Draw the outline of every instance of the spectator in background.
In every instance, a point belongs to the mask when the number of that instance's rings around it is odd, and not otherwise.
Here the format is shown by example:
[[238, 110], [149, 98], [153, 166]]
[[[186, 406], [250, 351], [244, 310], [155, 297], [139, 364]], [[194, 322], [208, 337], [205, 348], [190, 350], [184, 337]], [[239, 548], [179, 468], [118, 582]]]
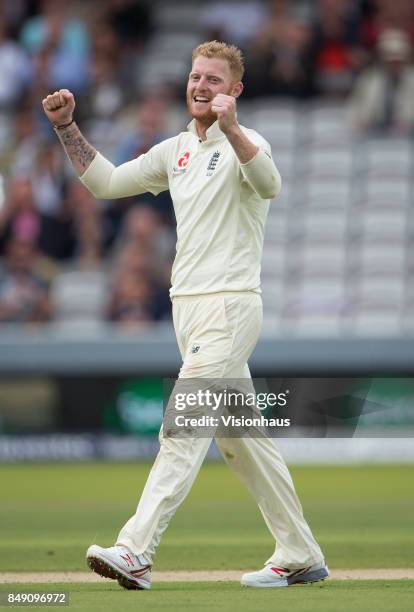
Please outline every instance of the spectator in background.
[[8, 26], [2, 14], [0, 14], [0, 110], [13, 110], [22, 95], [24, 90], [28, 85], [30, 78], [30, 64], [27, 56], [17, 43], [10, 38], [8, 34]]
[[58, 265], [47, 253], [42, 251], [39, 246], [42, 241], [42, 236], [45, 232], [44, 220], [37, 207], [34, 196], [33, 177], [26, 174], [17, 174], [8, 181], [5, 201], [0, 210], [0, 256], [5, 255], [7, 244], [12, 240], [18, 240], [36, 245], [36, 262], [37, 268], [42, 270], [42, 275], [52, 281], [58, 270]]
[[117, 117], [131, 98], [134, 91], [134, 84], [130, 74], [128, 80], [123, 74], [123, 69], [125, 58], [122, 53], [114, 29], [106, 19], [103, 4], [98, 19], [91, 24], [91, 55], [88, 67], [88, 86], [79, 98], [78, 111], [85, 128], [92, 138], [97, 140], [104, 151], [108, 154], [112, 154], [119, 137], [117, 130]]
[[161, 91], [154, 95], [148, 96], [142, 100], [136, 108], [135, 116], [126, 136], [119, 144], [116, 156], [116, 163], [121, 164], [130, 159], [138, 156], [146, 152], [152, 147], [168, 137], [166, 128], [167, 105]]
[[69, 15], [70, 4], [64, 0], [42, 0], [40, 7], [40, 14], [30, 18], [25, 22], [21, 31], [20, 40], [25, 50], [36, 60], [39, 53], [42, 57], [42, 64], [45, 69], [45, 80], [49, 89], [58, 89], [64, 85], [80, 93], [87, 85], [87, 69], [89, 57], [89, 34], [84, 22], [79, 18]]
[[299, 10], [297, 4], [293, 5], [289, 0], [274, 0], [269, 4], [270, 15], [266, 24], [257, 34], [248, 51], [250, 69], [245, 78], [246, 84], [245, 94], [253, 96], [263, 95], [265, 96], [278, 95], [302, 98], [310, 96], [313, 91], [313, 68], [309, 50], [311, 35], [310, 25], [305, 19], [303, 11]]
[[107, 0], [104, 7], [107, 20], [111, 24], [123, 53], [129, 56], [133, 53], [141, 50], [143, 46], [153, 31], [151, 3], [147, 0]]
[[23, 104], [16, 109], [14, 114], [9, 114], [11, 129], [10, 138], [5, 142], [0, 142], [0, 161], [2, 169], [6, 174], [29, 174], [36, 158], [38, 145], [39, 136], [36, 127], [35, 117], [31, 106], [27, 104]]
[[153, 273], [151, 269], [151, 262], [148, 258], [148, 251], [145, 247], [135, 242], [129, 241], [124, 243], [118, 252], [114, 254], [113, 260], [112, 275], [114, 279], [125, 270], [127, 270], [137, 276], [144, 275], [153, 276]]
[[73, 220], [73, 236], [75, 241], [74, 250], [74, 254], [78, 267], [83, 269], [96, 268], [101, 262], [102, 240], [102, 230], [101, 209], [96, 205], [96, 201], [90, 193], [78, 180], [74, 179], [68, 185], [65, 202], [65, 206], [68, 216]]
[[0, 209], [0, 255], [4, 255], [7, 245], [10, 241], [15, 239], [29, 242], [36, 243], [39, 237], [41, 228], [41, 218], [34, 201], [32, 179], [27, 175], [17, 175], [9, 181], [5, 201]]
[[137, 316], [141, 317], [145, 315], [151, 321], [169, 318], [171, 309], [168, 290], [174, 246], [174, 239], [166, 226], [162, 223], [160, 215], [151, 207], [144, 204], [130, 208], [124, 220], [123, 229], [120, 234], [115, 256], [116, 262], [113, 274], [113, 279], [108, 309], [108, 317], [114, 321]]
[[63, 156], [60, 150], [55, 146], [55, 142], [38, 142], [37, 154], [31, 172], [33, 178], [32, 180], [36, 187], [33, 193], [37, 208], [43, 216], [59, 217], [61, 211], [63, 198], [64, 181]]
[[[140, 103], [129, 109], [119, 118], [118, 122], [120, 138], [115, 154], [116, 163], [121, 164], [148, 151], [153, 146], [164, 140], [168, 137], [167, 125], [167, 108], [165, 100], [167, 94], [163, 90], [159, 90], [142, 99]], [[128, 199], [117, 200], [107, 208], [106, 215], [107, 229], [109, 233], [109, 243], [121, 230], [125, 210], [137, 202], [133, 197]], [[144, 196], [146, 204], [155, 208], [157, 216], [161, 214], [162, 220], [167, 222], [170, 226], [173, 225], [173, 208], [169, 191], [160, 194], [156, 197], [149, 193]]]
[[162, 285], [159, 281], [159, 274], [155, 274], [149, 256], [150, 254], [146, 248], [135, 242], [128, 242], [118, 254], [112, 274], [107, 309], [107, 320], [124, 324], [140, 324], [145, 321], [149, 322], [169, 318], [171, 310], [167, 284]]
[[128, 212], [124, 220], [124, 224], [118, 240], [123, 244], [135, 244], [146, 250], [151, 266], [152, 274], [156, 276], [160, 282], [165, 282], [169, 287], [169, 277], [165, 279], [165, 272], [166, 266], [170, 266], [174, 256], [175, 248], [175, 240], [170, 229], [165, 225], [159, 212], [148, 204], [144, 203], [132, 207]]
[[0, 255], [4, 253], [5, 245], [12, 236], [38, 244], [39, 251], [46, 259], [56, 262], [70, 258], [74, 258], [79, 266], [84, 267], [95, 266], [100, 259], [102, 236], [101, 213], [94, 200], [78, 181], [72, 181], [67, 185], [63, 170], [63, 156], [59, 147], [54, 143], [43, 143], [38, 150], [35, 163], [31, 169], [31, 173], [17, 174], [8, 183], [6, 200], [0, 211]]
[[98, 16], [91, 24], [90, 28], [91, 38], [91, 45], [92, 53], [96, 55], [103, 55], [108, 57], [112, 57], [116, 60], [122, 61], [122, 52], [120, 48], [120, 42], [117, 36], [114, 28], [107, 16], [105, 9], [106, 4], [101, 6], [102, 11]]
[[95, 117], [95, 121], [108, 121], [109, 124], [123, 107], [128, 98], [127, 93], [118, 73], [118, 64], [116, 56], [101, 52], [93, 55], [90, 65], [90, 78], [91, 86], [88, 92], [87, 101], [88, 114]]
[[222, 1], [210, 2], [202, 12], [200, 18], [200, 24], [204, 31], [203, 37], [207, 40], [217, 40], [235, 44], [245, 50], [250, 42], [256, 35], [266, 21], [267, 15], [265, 4], [259, 0], [248, 0], [241, 2], [238, 0], [220, 0]]
[[154, 318], [152, 310], [152, 304], [154, 300], [154, 294], [151, 282], [145, 273], [138, 275], [127, 269], [122, 269], [118, 274], [113, 283], [107, 309], [107, 317], [109, 321], [115, 322], [129, 329], [146, 327]]
[[37, 186], [34, 190], [34, 199], [36, 207], [41, 216], [41, 233], [39, 239], [39, 249], [47, 256], [57, 260], [63, 260], [73, 256], [75, 239], [74, 234], [73, 221], [68, 214], [68, 210], [65, 206], [65, 197], [66, 181], [64, 173], [64, 157], [54, 143], [46, 142], [40, 144], [32, 171], [32, 183]]
[[347, 0], [318, 0], [316, 19], [313, 30], [312, 43], [310, 50], [314, 72], [315, 93], [327, 96], [342, 97], [349, 93], [351, 89], [355, 72], [361, 69], [368, 60], [368, 56], [359, 39], [359, 19], [358, 4]]
[[412, 46], [406, 33], [398, 30], [385, 30], [380, 36], [378, 46], [378, 61], [371, 67], [363, 71], [357, 79], [350, 101], [351, 122], [356, 129], [391, 134], [405, 134], [412, 133], [414, 128], [414, 67], [411, 62]]
[[0, 322], [43, 323], [48, 321], [52, 318], [53, 310], [49, 297], [49, 286], [36, 270], [36, 249], [33, 241], [17, 237], [12, 237], [7, 244], [4, 266], [0, 272]]
[[28, 18], [31, 15], [36, 11], [37, 0], [18, 0], [8, 1], [2, 0], [0, 3], [0, 9], [4, 18], [7, 23], [8, 29], [13, 39], [17, 38], [23, 24]]
[[387, 30], [397, 30], [405, 32], [413, 45], [414, 41], [414, 2], [411, 0], [372, 0], [368, 4], [360, 29], [362, 42], [368, 50], [375, 51], [382, 33]]

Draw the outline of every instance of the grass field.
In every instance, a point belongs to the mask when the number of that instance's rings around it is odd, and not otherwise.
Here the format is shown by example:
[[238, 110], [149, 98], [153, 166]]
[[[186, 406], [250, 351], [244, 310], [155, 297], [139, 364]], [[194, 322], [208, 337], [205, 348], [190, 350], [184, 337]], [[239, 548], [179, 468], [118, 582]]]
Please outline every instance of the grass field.
[[[1, 504], [0, 509], [0, 571], [44, 571], [85, 570], [84, 554], [89, 543], [111, 545], [124, 521], [133, 513], [150, 466], [144, 464], [96, 464], [0, 465]], [[414, 474], [411, 466], [370, 466], [366, 467], [304, 467], [291, 469], [307, 517], [324, 551], [330, 568], [414, 568]], [[292, 610], [414, 610], [414, 581], [336, 581], [273, 592], [242, 589], [237, 583], [157, 583], [149, 593], [126, 593], [113, 583], [60, 585], [71, 594], [70, 608], [78, 610], [113, 609], [122, 602], [123, 609], [136, 608], [138, 596], [141, 609], [151, 611], [168, 609], [187, 610], [229, 610], [237, 606], [241, 610], [269, 610], [281, 602]], [[273, 550], [272, 542], [254, 501], [226, 467], [220, 464], [209, 464], [204, 466], [189, 496], [177, 513], [162, 541], [156, 563], [156, 570], [192, 569], [258, 569]], [[59, 586], [49, 584], [43, 587], [49, 592]], [[10, 589], [10, 585], [0, 585], [1, 590]]]
[[[121, 590], [114, 584], [71, 584], [69, 589], [67, 584], [45, 585], [46, 592], [69, 591], [69, 608], [64, 608], [71, 611], [99, 612], [112, 610], [154, 612], [208, 611], [215, 612], [228, 612], [236, 610], [246, 612], [376, 612], [412, 612], [414, 597], [414, 581], [394, 581], [388, 584], [383, 581], [354, 581], [344, 582], [332, 581], [321, 584], [307, 585], [284, 589], [260, 589], [250, 590], [232, 582], [214, 584], [201, 582], [161, 584], [156, 585], [149, 591], [129, 592]], [[10, 585], [0, 585], [0, 591], [10, 591]], [[32, 584], [32, 591], [40, 591], [40, 584]], [[24, 610], [40, 609], [30, 606], [24, 606]], [[30, 591], [30, 585], [26, 585], [24, 590]]]

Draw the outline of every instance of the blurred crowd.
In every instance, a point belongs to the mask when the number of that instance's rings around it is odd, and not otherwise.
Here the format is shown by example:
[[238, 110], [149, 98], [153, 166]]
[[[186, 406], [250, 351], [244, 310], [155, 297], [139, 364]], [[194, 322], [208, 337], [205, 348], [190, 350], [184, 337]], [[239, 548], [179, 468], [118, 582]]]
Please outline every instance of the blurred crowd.
[[[174, 252], [174, 215], [168, 193], [97, 203], [75, 177], [42, 110], [41, 101], [46, 94], [65, 86], [76, 95], [76, 119], [87, 138], [117, 165], [138, 155], [177, 131], [176, 108], [182, 109], [184, 77], [179, 81], [161, 82], [149, 89], [140, 83], [140, 68], [147, 60], [147, 51], [158, 31], [154, 3], [149, 0], [114, 0], [66, 2], [62, 0], [4, 0], [0, 2], [0, 173], [5, 179], [5, 197], [0, 202], [0, 321], [36, 323], [53, 320], [55, 313], [50, 290], [57, 275], [68, 268], [80, 271], [104, 268], [108, 276], [105, 318], [123, 325], [140, 327], [170, 317], [168, 294], [169, 278]], [[244, 98], [271, 97], [305, 100], [319, 97], [349, 102], [351, 120], [356, 130], [412, 135], [414, 126], [414, 68], [412, 63], [414, 38], [414, 0], [214, 0], [200, 3], [199, 23], [194, 24], [201, 41], [216, 38], [241, 45], [247, 61]]]
[[[410, 0], [270, 0], [264, 2], [249, 0], [242, 2], [221, 0], [208, 4], [203, 15], [207, 37], [233, 41], [243, 48], [247, 61], [244, 96], [248, 97], [267, 96], [281, 96], [305, 99], [320, 96], [344, 99], [355, 94], [359, 103], [365, 92], [360, 90], [373, 88], [386, 98], [391, 92], [381, 90], [400, 88], [402, 97], [408, 97], [412, 87], [412, 46], [414, 42], [414, 3]], [[376, 81], [388, 81], [380, 85]], [[377, 119], [381, 113], [378, 107]]]

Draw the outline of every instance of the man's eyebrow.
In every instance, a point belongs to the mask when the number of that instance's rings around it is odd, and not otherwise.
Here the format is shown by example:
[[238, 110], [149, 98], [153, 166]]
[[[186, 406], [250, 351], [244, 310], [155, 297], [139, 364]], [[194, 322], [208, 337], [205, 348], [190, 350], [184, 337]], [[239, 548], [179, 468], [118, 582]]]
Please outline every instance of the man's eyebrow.
[[[223, 80], [223, 77], [220, 76], [213, 73], [206, 73], [205, 77], [206, 76], [208, 78], [215, 78], [219, 80]], [[200, 76], [200, 73], [195, 71], [190, 72], [190, 76]]]

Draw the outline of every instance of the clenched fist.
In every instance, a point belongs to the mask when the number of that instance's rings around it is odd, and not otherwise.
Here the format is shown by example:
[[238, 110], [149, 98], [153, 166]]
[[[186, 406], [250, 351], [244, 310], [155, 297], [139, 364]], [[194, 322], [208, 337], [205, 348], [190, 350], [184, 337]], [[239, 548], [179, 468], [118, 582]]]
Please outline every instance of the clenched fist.
[[75, 102], [73, 94], [68, 89], [61, 89], [49, 95], [42, 100], [43, 108], [47, 117], [52, 124], [57, 126], [66, 124], [72, 121], [73, 112], [75, 108]]
[[237, 126], [236, 109], [236, 101], [235, 97], [220, 93], [213, 98], [211, 109], [217, 116], [219, 127], [225, 134], [233, 127]]

